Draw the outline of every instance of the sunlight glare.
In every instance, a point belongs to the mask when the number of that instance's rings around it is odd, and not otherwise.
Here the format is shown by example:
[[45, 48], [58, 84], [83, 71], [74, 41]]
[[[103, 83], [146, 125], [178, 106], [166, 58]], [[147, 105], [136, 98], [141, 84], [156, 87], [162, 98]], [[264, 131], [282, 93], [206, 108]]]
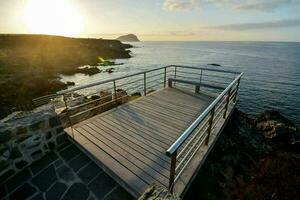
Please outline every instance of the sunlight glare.
[[23, 15], [23, 19], [26, 26], [27, 26], [28, 32], [38, 34], [46, 34], [59, 35], [74, 36], [81, 33], [82, 27], [82, 17], [78, 11], [74, 6], [70, 0], [26, 0]]

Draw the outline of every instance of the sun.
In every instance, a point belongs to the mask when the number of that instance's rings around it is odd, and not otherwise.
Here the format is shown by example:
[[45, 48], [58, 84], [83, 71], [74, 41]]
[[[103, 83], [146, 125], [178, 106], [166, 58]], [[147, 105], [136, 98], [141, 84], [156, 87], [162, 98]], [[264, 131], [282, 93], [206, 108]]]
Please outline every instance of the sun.
[[23, 13], [23, 20], [27, 29], [29, 33], [42, 34], [62, 35], [69, 36], [75, 36], [81, 33], [82, 29], [82, 17], [76, 8], [70, 0], [25, 0], [24, 8]]

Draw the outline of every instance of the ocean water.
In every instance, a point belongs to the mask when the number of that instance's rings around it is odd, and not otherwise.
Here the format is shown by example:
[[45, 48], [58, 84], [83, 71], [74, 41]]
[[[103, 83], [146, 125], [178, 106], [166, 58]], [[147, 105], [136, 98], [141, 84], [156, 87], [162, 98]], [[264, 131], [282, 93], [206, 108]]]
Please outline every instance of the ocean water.
[[116, 72], [111, 74], [105, 73], [101, 73], [91, 76], [87, 76], [82, 74], [78, 74], [71, 76], [62, 76], [64, 81], [73, 81], [78, 85], [85, 84], [110, 78], [121, 75], [128, 74], [172, 64], [178, 64], [194, 66], [205, 65], [212, 63], [216, 63], [222, 66], [216, 67], [209, 66], [207, 67], [226, 69], [245, 72], [240, 86], [238, 109], [252, 115], [256, 115], [267, 109], [274, 109], [278, 110], [284, 115], [298, 125], [300, 125], [300, 43], [270, 42], [138, 42], [132, 44], [136, 47], [131, 49], [133, 58], [127, 59], [117, 59], [116, 62], [125, 63], [116, 67]]

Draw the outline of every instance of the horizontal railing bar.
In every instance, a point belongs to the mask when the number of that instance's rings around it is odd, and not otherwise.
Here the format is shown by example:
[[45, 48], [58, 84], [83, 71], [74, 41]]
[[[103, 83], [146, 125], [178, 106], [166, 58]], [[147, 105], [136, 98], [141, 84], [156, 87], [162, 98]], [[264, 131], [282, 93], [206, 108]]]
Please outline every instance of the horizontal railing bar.
[[201, 142], [200, 142], [198, 146], [192, 154], [190, 158], [189, 158], [185, 164], [176, 176], [175, 181], [174, 179], [174, 184], [177, 182], [180, 176], [183, 172], [186, 167], [197, 152], [202, 145], [208, 135], [207, 133]]
[[238, 75], [236, 74], [241, 74], [242, 72], [235, 71], [229, 70], [213, 69], [209, 68], [197, 67], [190, 66], [180, 65], [171, 65], [167, 67], [173, 66], [174, 67], [178, 67], [192, 69], [202, 70], [211, 71], [218, 72], [229, 73], [234, 74]]
[[[201, 139], [204, 134], [205, 134], [209, 127], [208, 125], [203, 132], [202, 131], [199, 131], [197, 134], [197, 135], [199, 138], [195, 141], [194, 142], [194, 143], [190, 149], [188, 151], [180, 162], [176, 167], [175, 171], [176, 171], [181, 168], [181, 165], [185, 163], [184, 162], [189, 155], [193, 150], [197, 144]], [[203, 133], [199, 135], [198, 135], [200, 132], [201, 132]], [[177, 157], [178, 159], [178, 156]]]
[[225, 88], [220, 86], [207, 84], [198, 82], [191, 81], [179, 79], [169, 78], [170, 81], [175, 82], [189, 84], [200, 86], [205, 87], [209, 87], [211, 88], [224, 90]]
[[[214, 77], [228, 79], [233, 80], [233, 77], [229, 77], [221, 76], [213, 74], [206, 74], [202, 73], [202, 76], [210, 77]], [[177, 70], [178, 73], [183, 73], [188, 74], [197, 75], [201, 76], [201, 73], [188, 72]]]
[[209, 122], [209, 117], [206, 121], [206, 122], [203, 123], [201, 128], [196, 132], [198, 133], [194, 133], [196, 134], [189, 140], [191, 141], [188, 141], [188, 142], [180, 152], [178, 153], [177, 158], [180, 158], [183, 153], [189, 145], [193, 140], [203, 129], [203, 128], [207, 127], [208, 129], [207, 124], [208, 120]]
[[140, 81], [144, 80], [144, 78], [141, 78], [130, 82], [119, 85], [117, 85], [117, 87], [121, 87], [125, 85], [129, 85]]
[[177, 150], [190, 135], [193, 131], [203, 120], [210, 112], [213, 107], [218, 103], [220, 99], [224, 97], [224, 96], [235, 83], [240, 79], [243, 74], [243, 73], [244, 72], [240, 73], [222, 93], [207, 107], [204, 111], [183, 133], [170, 147], [166, 152], [166, 155], [169, 156], [173, 155], [176, 150], [177, 152]]
[[135, 76], [150, 72], [162, 69], [166, 67], [168, 67], [170, 66], [165, 66], [165, 67], [161, 67], [153, 69], [147, 70], [148, 71], [143, 71], [136, 73], [131, 74], [118, 77], [109, 79], [102, 81], [97, 82], [85, 85], [70, 89], [71, 90], [66, 90], [57, 92], [57, 94], [62, 94], [67, 93], [78, 90], [83, 89], [90, 87], [97, 86], [95, 85], [100, 85], [105, 83], [112, 82], [118, 80], [124, 79], [126, 78]]
[[85, 113], [96, 109], [101, 107], [102, 106], [106, 105], [110, 103], [114, 103], [116, 101], [125, 97], [128, 97], [128, 95], [125, 95], [118, 98], [114, 99], [112, 99], [112, 100], [99, 105], [89, 109], [83, 111], [70, 116], [71, 118], [75, 117], [79, 115], [81, 115]]
[[[224, 82], [218, 81], [213, 80], [215, 81], [209, 80], [203, 80], [202, 78], [201, 83], [206, 84], [203, 82], [210, 82], [219, 84], [228, 85]], [[186, 78], [184, 79], [189, 79], [198, 80], [200, 84], [200, 78], [194, 77], [189, 77], [180, 75], [176, 75], [177, 77]], [[225, 89], [225, 87], [221, 88], [219, 89]]]
[[135, 76], [159, 70], [166, 68], [175, 67], [187, 68], [192, 69], [202, 70], [211, 71], [228, 73], [239, 74], [239, 72], [238, 72], [227, 70], [212, 69], [200, 67], [195, 67], [180, 65], [170, 65], [166, 66], [153, 69], [147, 70], [148, 71], [143, 71], [136, 73], [131, 74], [118, 77], [109, 79], [102, 81], [97, 82], [73, 88], [57, 92], [57, 94], [63, 94], [68, 93], [79, 90], [94, 86], [99, 85], [118, 80], [124, 79], [126, 78]]
[[[96, 103], [95, 102], [103, 100], [105, 98], [114, 96], [113, 95], [113, 93], [111, 93], [105, 96], [101, 97], [100, 97], [97, 99], [86, 102], [72, 107], [69, 107], [69, 111], [71, 111], [90, 104], [92, 103]], [[118, 92], [116, 93], [120, 93], [122, 92]]]

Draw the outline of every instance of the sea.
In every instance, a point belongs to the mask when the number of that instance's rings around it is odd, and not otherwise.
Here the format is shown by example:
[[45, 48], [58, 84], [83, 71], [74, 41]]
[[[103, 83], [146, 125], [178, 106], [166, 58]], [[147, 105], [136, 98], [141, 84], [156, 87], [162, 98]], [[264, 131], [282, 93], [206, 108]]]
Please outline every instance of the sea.
[[[73, 81], [77, 86], [91, 83], [122, 75], [130, 74], [151, 69], [173, 64], [212, 68], [239, 71], [244, 72], [240, 87], [239, 99], [237, 107], [242, 111], [254, 116], [259, 114], [266, 110], [274, 109], [279, 111], [286, 117], [299, 126], [300, 124], [300, 43], [288, 42], [189, 42], [137, 42], [131, 43], [134, 47], [130, 49], [132, 57], [128, 59], [116, 59], [115, 63], [124, 63], [115, 67], [115, 72], [111, 73], [101, 73], [90, 76], [82, 74], [77, 74], [70, 76], [62, 76], [62, 81]], [[210, 66], [211, 63], [219, 64], [221, 66]]]

